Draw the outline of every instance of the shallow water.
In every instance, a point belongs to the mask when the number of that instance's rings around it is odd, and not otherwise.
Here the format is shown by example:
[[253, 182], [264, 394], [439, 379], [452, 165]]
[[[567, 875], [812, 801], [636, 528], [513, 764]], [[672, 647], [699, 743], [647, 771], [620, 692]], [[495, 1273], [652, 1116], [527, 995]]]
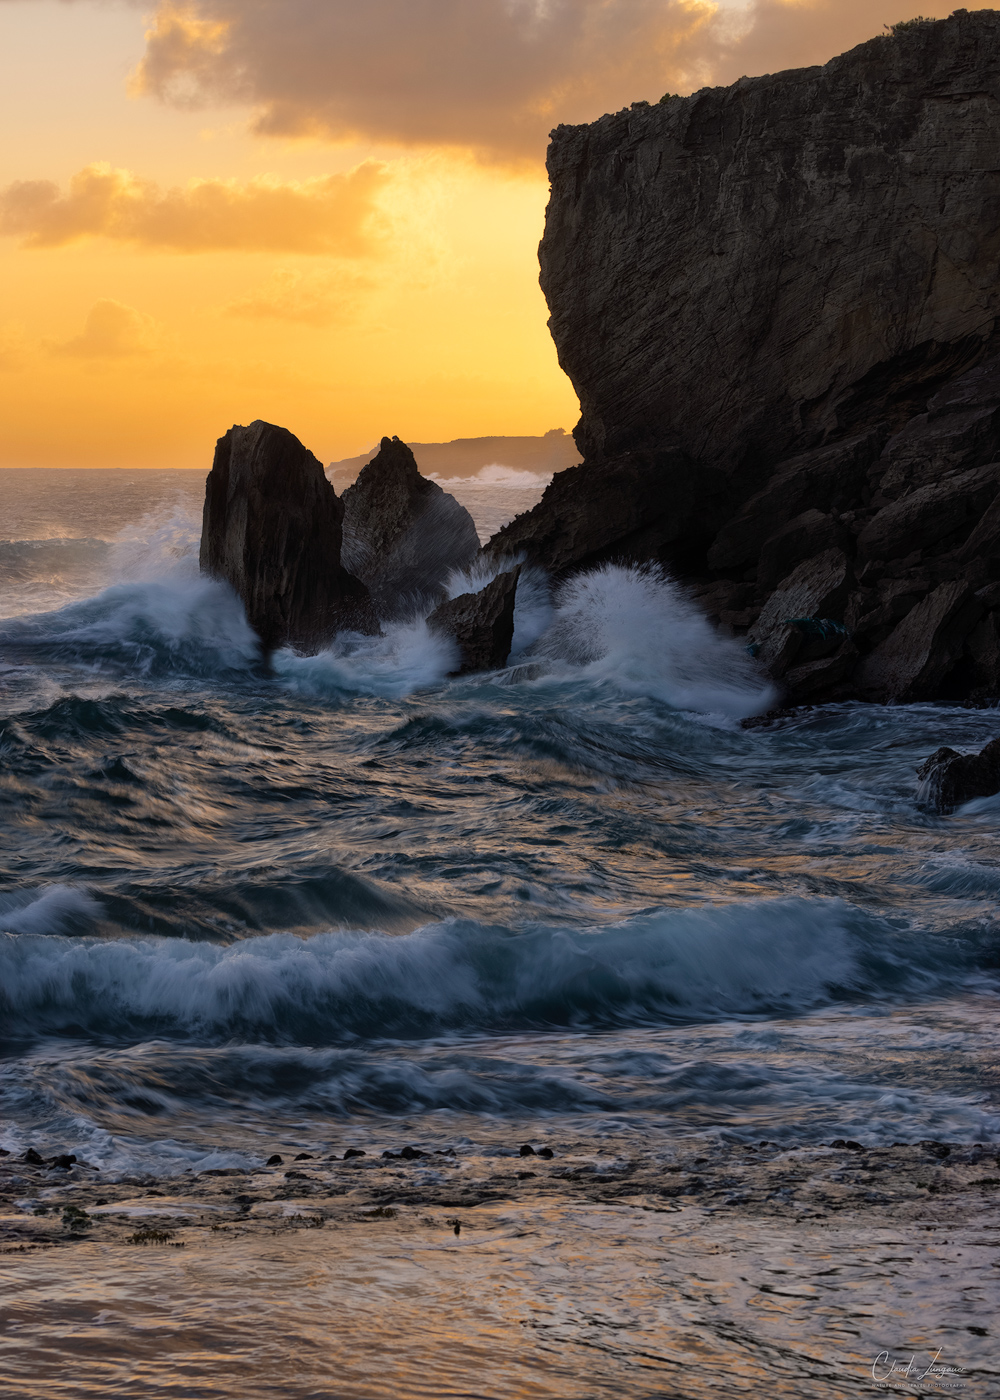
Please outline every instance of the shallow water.
[[[309, 659], [281, 653], [267, 678], [236, 598], [196, 573], [200, 473], [49, 473], [0, 476], [8, 541], [0, 541], [0, 978], [4, 1038], [2, 1147], [76, 1152], [109, 1174], [259, 1164], [272, 1152], [418, 1144], [500, 1154], [527, 1137], [560, 1150], [630, 1141], [647, 1152], [692, 1133], [729, 1139], [996, 1142], [1000, 1120], [996, 1059], [1000, 799], [977, 802], [943, 820], [918, 809], [914, 768], [938, 745], [978, 746], [998, 733], [995, 713], [940, 706], [826, 706], [759, 730], [738, 724], [773, 698], [740, 645], [717, 638], [671, 582], [618, 569], [588, 577], [556, 597], [537, 574], [521, 589], [512, 664], [500, 674], [448, 680], [454, 653], [417, 619]], [[558, 1380], [510, 1352], [512, 1394], [658, 1394], [632, 1333], [619, 1358], [634, 1384], [593, 1372], [573, 1330], [596, 1302], [581, 1295], [554, 1308], [572, 1335]], [[453, 1256], [408, 1254], [396, 1272], [369, 1281], [374, 1351], [398, 1290], [457, 1290]], [[89, 1294], [80, 1302], [78, 1347], [94, 1349], [92, 1380], [54, 1394], [126, 1394], [143, 1367], [139, 1322], [131, 1381], [112, 1380]], [[508, 1315], [488, 1303], [453, 1345], [505, 1349], [504, 1328], [541, 1326], [523, 1297]], [[465, 501], [492, 529], [528, 488], [501, 482], [464, 484]], [[198, 1314], [214, 1285], [186, 1275], [187, 1327], [208, 1338], [230, 1323]], [[216, 1394], [209, 1364], [175, 1385], [156, 1373], [157, 1394]], [[601, 1231], [561, 1219], [559, 1231], [586, 1253]], [[616, 1288], [647, 1275], [646, 1244], [637, 1244]], [[346, 1394], [390, 1395], [368, 1371]], [[431, 1369], [423, 1393], [461, 1395]], [[522, 1279], [528, 1266], [513, 1247], [501, 1268]], [[516, 1228], [545, 1234], [552, 1221], [529, 1214]], [[59, 1289], [35, 1260], [41, 1300]], [[250, 1283], [236, 1329], [254, 1325]], [[305, 1311], [298, 1345], [315, 1346]], [[276, 1271], [309, 1268], [282, 1256]]]

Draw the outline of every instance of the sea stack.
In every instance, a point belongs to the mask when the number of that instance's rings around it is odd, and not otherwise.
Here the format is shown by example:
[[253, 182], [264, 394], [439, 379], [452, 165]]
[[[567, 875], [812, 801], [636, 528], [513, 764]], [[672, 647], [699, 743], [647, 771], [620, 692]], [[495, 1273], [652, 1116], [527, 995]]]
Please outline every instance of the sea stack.
[[[558, 357], [578, 392], [583, 413], [575, 433], [584, 464], [556, 476], [539, 505], [497, 533], [486, 552], [546, 566], [557, 575], [607, 560], [660, 562], [686, 582], [721, 628], [746, 637], [796, 699], [955, 699], [996, 695], [1000, 682], [1000, 333], [1000, 12], [960, 10], [944, 21], [911, 21], [821, 66], [754, 78], [554, 130], [548, 156], [551, 194], [539, 256]], [[768, 600], [798, 591], [806, 564], [819, 575], [836, 554], [839, 584], [821, 594], [825, 615], [801, 617]]]
[[362, 469], [355, 483], [344, 491], [343, 562], [369, 589], [380, 618], [388, 619], [427, 609], [443, 597], [445, 582], [451, 572], [467, 569], [479, 553], [479, 539], [471, 514], [437, 483], [421, 476], [412, 450], [397, 437], [382, 437], [379, 453]]
[[322, 465], [291, 432], [258, 419], [247, 426], [234, 426], [217, 442], [212, 470], [207, 477], [200, 554], [201, 571], [229, 582], [241, 599], [266, 653], [284, 645], [309, 654], [328, 644], [339, 630], [378, 631], [367, 588], [341, 565], [343, 504], [327, 480]]

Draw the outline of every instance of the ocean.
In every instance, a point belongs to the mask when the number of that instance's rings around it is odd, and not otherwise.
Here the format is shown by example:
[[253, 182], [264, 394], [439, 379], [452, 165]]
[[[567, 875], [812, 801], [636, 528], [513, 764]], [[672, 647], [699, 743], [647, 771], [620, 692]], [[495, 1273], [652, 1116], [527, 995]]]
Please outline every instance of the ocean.
[[[0, 1396], [649, 1396], [858, 1394], [873, 1350], [945, 1347], [975, 1395], [997, 1382], [996, 1286], [928, 1257], [888, 1267], [906, 1212], [857, 1231], [831, 1206], [804, 1211], [848, 1234], [817, 1246], [787, 1211], [755, 1216], [705, 1205], [705, 1170], [752, 1147], [779, 1164], [803, 1153], [823, 1166], [840, 1139], [871, 1155], [934, 1141], [974, 1163], [1000, 1139], [997, 797], [937, 817], [920, 808], [915, 767], [938, 746], [979, 747], [1000, 732], [995, 711], [941, 705], [817, 707], [756, 728], [740, 724], [777, 698], [738, 641], [719, 637], [669, 577], [622, 567], [591, 572], [559, 591], [534, 571], [519, 592], [514, 654], [503, 672], [448, 679], [454, 653], [419, 617], [306, 659], [282, 652], [266, 675], [237, 598], [196, 570], [203, 473], [37, 470], [0, 472], [0, 1142], [11, 1177], [1, 1224], [38, 1221], [38, 1239], [5, 1250]], [[90, 1234], [71, 1246], [46, 1202], [62, 1208], [76, 1189], [93, 1215], [97, 1180], [130, 1220], [169, 1216], [183, 1250], [140, 1249]], [[538, 498], [545, 480], [494, 468], [481, 478], [445, 483], [471, 509], [483, 537]], [[690, 1191], [672, 1202], [641, 1191], [569, 1200], [573, 1180], [691, 1160]], [[316, 1200], [338, 1197], [346, 1165], [303, 1175], [352, 1147], [386, 1204], [303, 1228]], [[194, 1233], [190, 1182], [267, 1181], [302, 1153], [302, 1165], [278, 1194], [198, 1205], [222, 1223]], [[226, 1213], [296, 1222], [300, 1228], [233, 1234]], [[13, 1168], [29, 1151], [77, 1156], [73, 1170]], [[457, 1180], [511, 1181], [472, 1196], [461, 1234]], [[844, 1285], [835, 1300], [817, 1292], [823, 1260]]]

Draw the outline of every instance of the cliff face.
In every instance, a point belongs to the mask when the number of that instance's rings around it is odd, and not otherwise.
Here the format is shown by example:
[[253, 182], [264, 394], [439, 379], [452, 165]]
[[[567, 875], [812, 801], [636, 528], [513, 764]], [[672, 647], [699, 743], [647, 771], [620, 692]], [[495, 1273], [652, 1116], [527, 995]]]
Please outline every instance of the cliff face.
[[679, 448], [699, 463], [744, 469], [888, 416], [901, 422], [929, 391], [976, 361], [1000, 308], [1000, 190], [996, 154], [1000, 128], [1000, 13], [981, 11], [879, 37], [823, 66], [753, 79], [554, 131], [547, 161], [553, 189], [540, 253], [541, 275], [560, 361], [579, 392], [583, 414], [576, 438], [588, 461], [638, 449]]
[[[538, 507], [497, 534], [490, 551], [523, 556], [560, 571], [606, 558], [663, 561], [697, 587], [710, 614], [757, 641], [797, 698], [857, 693], [881, 699], [976, 691], [1000, 683], [995, 663], [974, 660], [969, 639], [992, 658], [1000, 622], [989, 587], [1000, 576], [995, 527], [984, 521], [978, 543], [972, 529], [997, 498], [1000, 470], [1000, 334], [1000, 12], [958, 12], [948, 20], [913, 24], [818, 67], [752, 79], [554, 131], [548, 155], [552, 192], [539, 257], [558, 356], [579, 394], [583, 413], [576, 434], [584, 465], [556, 478]], [[941, 655], [909, 666], [907, 634], [895, 634], [919, 605], [941, 632]], [[821, 607], [842, 632], [776, 639], [775, 624]], [[814, 561], [812, 592], [798, 575]]]

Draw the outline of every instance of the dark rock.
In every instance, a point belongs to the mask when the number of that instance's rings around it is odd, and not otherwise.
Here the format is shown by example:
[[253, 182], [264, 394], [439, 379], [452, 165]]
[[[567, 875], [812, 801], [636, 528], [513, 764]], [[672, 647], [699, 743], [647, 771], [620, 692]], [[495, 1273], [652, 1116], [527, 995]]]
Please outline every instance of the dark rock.
[[811, 508], [798, 516], [766, 539], [761, 548], [757, 569], [757, 581], [760, 591], [769, 592], [803, 560], [814, 557], [830, 549], [843, 547], [846, 533], [833, 516]]
[[845, 509], [857, 503], [870, 465], [875, 460], [884, 439], [884, 433], [868, 432], [839, 443], [798, 456], [779, 465], [765, 487], [750, 498], [736, 514], [720, 531], [708, 553], [708, 565], [713, 568], [732, 568], [750, 564], [758, 558], [764, 542], [777, 530], [811, 508], [826, 512]]
[[266, 1163], [267, 1166], [281, 1165], [283, 1162], [282, 1156], [278, 1154], [274, 1154], [270, 1157], [269, 1157]]
[[479, 592], [461, 595], [440, 605], [428, 618], [428, 625], [434, 631], [452, 636], [458, 643], [461, 659], [458, 673], [497, 669], [506, 664], [513, 638], [515, 597], [520, 570], [520, 566], [497, 576]]
[[[994, 698], [1000, 696], [1000, 614], [994, 611], [988, 613], [971, 631], [966, 642], [966, 648], [975, 670], [974, 693], [980, 696]], [[982, 592], [977, 592], [977, 598], [982, 600]]]
[[23, 1155], [22, 1159], [25, 1163], [33, 1165], [44, 1165], [44, 1159], [39, 1155], [35, 1149], [29, 1148]]
[[368, 587], [380, 617], [398, 617], [441, 598], [450, 572], [468, 568], [479, 553], [479, 540], [473, 519], [466, 509], [436, 483], [421, 476], [411, 449], [397, 438], [383, 437], [378, 455], [361, 471], [355, 483], [343, 492], [343, 565]]
[[522, 1144], [519, 1150], [519, 1154], [522, 1158], [527, 1157], [531, 1157], [536, 1155], [534, 1147], [529, 1144]]
[[[576, 436], [586, 462], [670, 442], [698, 461], [734, 468], [751, 464], [763, 453], [788, 455], [798, 439], [896, 415], [899, 423], [923, 409], [936, 388], [982, 359], [1000, 300], [991, 241], [999, 195], [985, 152], [1000, 136], [1000, 17], [983, 10], [870, 41], [822, 66], [747, 79], [664, 104], [617, 113], [586, 126], [556, 128], [547, 158], [552, 192], [539, 256], [559, 359], [579, 393], [583, 414]], [[929, 99], [942, 91], [956, 96], [947, 103]]]
[[[847, 600], [852, 581], [850, 564], [841, 549], [832, 549], [800, 564], [775, 590], [750, 630], [751, 639], [758, 649], [756, 654], [773, 677], [779, 678], [798, 662], [807, 640], [808, 624], [815, 619], [823, 619], [823, 636], [819, 654], [843, 644], [843, 634], [830, 624], [838, 624]], [[801, 657], [802, 663], [819, 659], [815, 650]]]
[[851, 641], [847, 639], [832, 654], [820, 659], [794, 665], [785, 671], [782, 679], [791, 698], [801, 702], [812, 699], [818, 694], [827, 693], [850, 677], [857, 663], [858, 657], [857, 649]]
[[966, 584], [960, 580], [941, 585], [915, 606], [886, 639], [863, 659], [855, 672], [854, 681], [860, 693], [867, 698], [881, 702], [929, 699], [939, 694], [942, 684], [961, 653], [963, 643], [982, 613], [981, 605]]
[[[804, 615], [845, 621], [869, 671], [869, 696], [975, 697], [996, 683], [994, 640], [988, 629], [957, 641], [964, 617], [937, 626], [942, 586], [1000, 581], [1000, 281], [996, 278], [994, 234], [1000, 219], [1000, 185], [988, 153], [1000, 144], [1000, 14], [958, 11], [950, 17], [879, 37], [822, 66], [752, 79], [554, 131], [548, 159], [552, 190], [539, 259], [557, 352], [580, 397], [582, 416], [575, 435], [584, 464], [556, 476], [539, 505], [503, 529], [486, 552], [543, 564], [557, 575], [603, 562], [660, 562], [689, 583], [711, 617], [728, 630], [748, 631], [768, 662], [821, 703], [854, 683], [850, 647], [831, 658], [806, 654], [785, 623]], [[832, 550], [843, 555], [846, 593], [826, 606], [778, 598], [798, 568]], [[907, 663], [906, 683], [884, 682], [886, 657], [921, 642], [906, 627], [912, 615], [934, 622], [935, 643]]]
[[296, 1161], [313, 1160], [312, 1154], [302, 1152], [296, 1155], [293, 1160]]
[[266, 652], [285, 645], [307, 652], [318, 650], [344, 629], [375, 633], [378, 629], [366, 587], [343, 568], [340, 561], [343, 507], [315, 457], [287, 430], [258, 420], [246, 427], [234, 426], [217, 443], [213, 467], [207, 479], [200, 553], [201, 571], [229, 582], [242, 600], [251, 626], [258, 634]]
[[985, 509], [997, 495], [1000, 484], [1000, 462], [956, 474], [920, 487], [882, 508], [864, 528], [858, 538], [858, 550], [861, 557], [888, 560], [908, 555], [914, 550], [923, 550], [962, 529], [967, 536], [979, 522]]
[[536, 1156], [549, 1160], [550, 1160], [554, 1157], [554, 1153], [552, 1149], [548, 1147], [543, 1147], [536, 1150]]
[[398, 1159], [400, 1154], [387, 1149], [380, 1154], [383, 1159]]
[[951, 1149], [950, 1144], [946, 1144], [935, 1140], [920, 1140], [917, 1145], [931, 1155], [939, 1159], [942, 1159], [950, 1155]]
[[920, 784], [918, 800], [921, 804], [941, 813], [951, 812], [958, 806], [975, 798], [991, 796], [1000, 791], [1000, 737], [990, 742], [978, 753], [960, 754], [948, 747], [939, 748], [916, 771]]
[[50, 1159], [49, 1163], [50, 1167], [65, 1170], [69, 1170], [78, 1160], [75, 1154], [60, 1154]]
[[684, 568], [702, 557], [715, 528], [697, 519], [697, 494], [691, 490], [692, 462], [682, 453], [668, 451], [657, 453], [627, 453], [611, 462], [595, 462], [556, 473], [537, 506], [501, 528], [483, 548], [488, 555], [499, 560], [521, 555], [527, 563], [544, 567], [558, 579], [574, 567], [590, 567], [604, 562], [661, 560]]
[[857, 1152], [861, 1152], [865, 1151], [863, 1145], [854, 1140], [846, 1140], [844, 1146], [849, 1150]]
[[420, 1150], [408, 1145], [403, 1147], [398, 1155], [403, 1159], [408, 1160], [413, 1160], [424, 1157], [425, 1153]]
[[366, 1152], [363, 1149], [349, 1148], [343, 1153], [343, 1160], [349, 1160], [354, 1158], [358, 1158], [366, 1156]]
[[309, 1180], [307, 1173], [296, 1170], [289, 1170], [284, 1173], [285, 1179], [300, 1179]]

